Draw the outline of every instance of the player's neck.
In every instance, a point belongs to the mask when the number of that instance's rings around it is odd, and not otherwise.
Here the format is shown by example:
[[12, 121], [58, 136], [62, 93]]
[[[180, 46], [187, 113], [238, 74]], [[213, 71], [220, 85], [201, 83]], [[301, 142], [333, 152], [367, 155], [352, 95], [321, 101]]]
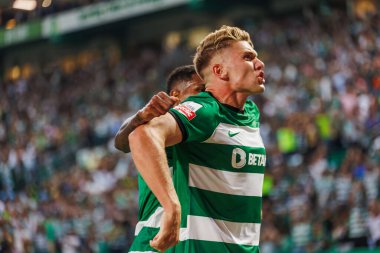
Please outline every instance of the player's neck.
[[211, 87], [207, 87], [206, 91], [211, 93], [220, 103], [228, 105], [236, 108], [240, 110], [244, 110], [244, 105], [248, 97], [248, 95], [243, 93], [232, 91], [228, 89], [218, 88], [220, 89], [214, 89]]

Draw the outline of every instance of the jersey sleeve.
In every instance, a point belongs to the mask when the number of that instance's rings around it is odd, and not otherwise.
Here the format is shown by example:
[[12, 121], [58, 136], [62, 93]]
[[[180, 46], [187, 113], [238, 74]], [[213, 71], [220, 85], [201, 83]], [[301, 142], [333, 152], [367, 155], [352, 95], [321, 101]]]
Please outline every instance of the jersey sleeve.
[[215, 127], [215, 119], [216, 119], [214, 106], [212, 104], [203, 102], [199, 100], [187, 100], [184, 102], [171, 109], [170, 109], [169, 113], [175, 118], [182, 132], [183, 136], [182, 142], [190, 142], [195, 141], [200, 142], [205, 140], [209, 138], [212, 134]]

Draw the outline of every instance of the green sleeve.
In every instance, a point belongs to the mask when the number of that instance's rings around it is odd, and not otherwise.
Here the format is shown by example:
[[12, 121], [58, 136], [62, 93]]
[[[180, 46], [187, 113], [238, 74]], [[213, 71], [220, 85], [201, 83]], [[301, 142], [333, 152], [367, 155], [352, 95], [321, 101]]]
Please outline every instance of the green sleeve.
[[182, 142], [193, 142], [191, 141], [201, 142], [207, 140], [212, 134], [215, 128], [216, 124], [216, 115], [217, 113], [215, 104], [211, 103], [208, 101], [204, 101], [201, 99], [191, 98], [175, 107], [169, 110], [170, 112], [176, 120], [182, 132], [183, 136]]

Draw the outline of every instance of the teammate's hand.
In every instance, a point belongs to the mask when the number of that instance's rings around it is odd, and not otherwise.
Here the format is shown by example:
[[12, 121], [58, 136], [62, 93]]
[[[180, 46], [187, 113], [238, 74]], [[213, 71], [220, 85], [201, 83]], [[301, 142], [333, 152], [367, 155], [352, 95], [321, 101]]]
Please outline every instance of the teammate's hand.
[[150, 246], [156, 249], [161, 252], [163, 252], [171, 247], [175, 245], [179, 242], [180, 227], [181, 213], [180, 207], [175, 210], [171, 212], [164, 211], [164, 212], [161, 218], [161, 224], [160, 229], [156, 236], [150, 242]]
[[163, 115], [178, 102], [178, 98], [173, 96], [170, 96], [166, 93], [161, 91], [157, 94], [153, 96], [150, 100], [138, 113], [139, 118], [143, 122], [147, 122], [151, 120], [156, 117]]

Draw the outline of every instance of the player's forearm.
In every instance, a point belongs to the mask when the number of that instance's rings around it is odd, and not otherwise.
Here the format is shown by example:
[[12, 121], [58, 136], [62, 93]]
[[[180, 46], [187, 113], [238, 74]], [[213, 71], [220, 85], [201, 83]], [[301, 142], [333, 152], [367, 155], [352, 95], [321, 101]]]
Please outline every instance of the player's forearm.
[[128, 136], [139, 126], [147, 122], [143, 120], [140, 115], [140, 111], [138, 112], [132, 116], [126, 119], [120, 128], [118, 132], [115, 137], [115, 148], [126, 153], [129, 153], [130, 151], [129, 141]]
[[132, 156], [136, 166], [142, 176], [165, 210], [169, 212], [178, 213], [180, 206], [169, 171], [165, 150], [165, 140], [162, 134], [156, 130], [156, 128], [148, 125], [144, 125], [139, 127], [129, 135], [129, 142]]

